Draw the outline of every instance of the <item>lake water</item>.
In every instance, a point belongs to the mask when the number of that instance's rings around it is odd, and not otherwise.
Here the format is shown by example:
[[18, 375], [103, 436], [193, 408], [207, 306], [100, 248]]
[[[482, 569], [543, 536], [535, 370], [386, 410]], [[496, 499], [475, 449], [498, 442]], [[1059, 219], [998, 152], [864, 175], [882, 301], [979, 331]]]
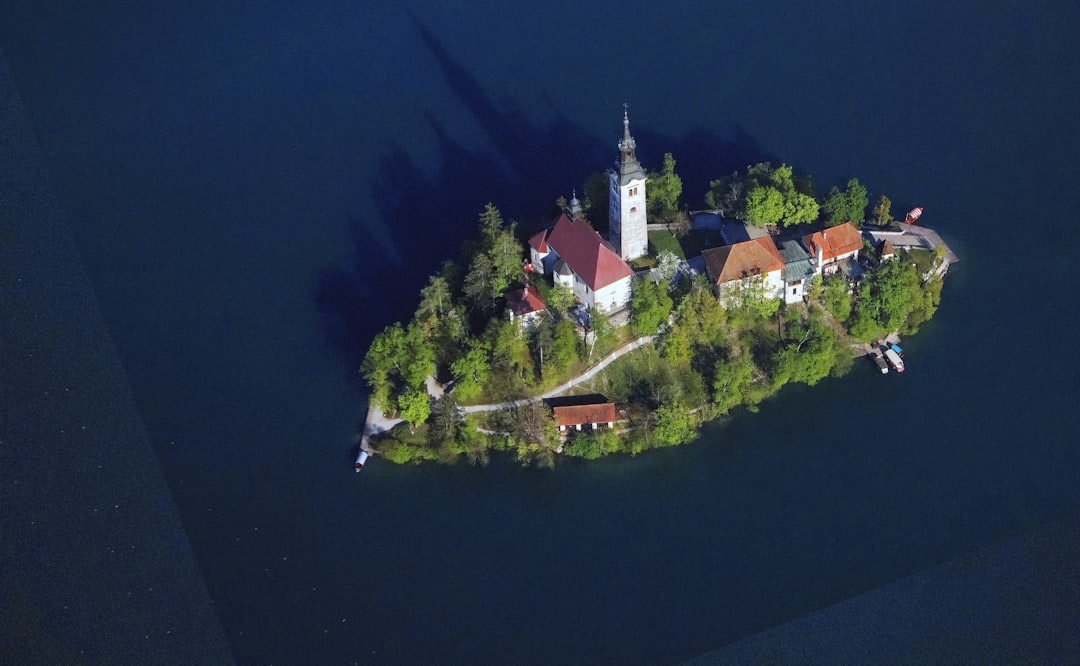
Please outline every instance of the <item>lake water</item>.
[[[411, 3], [409, 10], [325, 2], [244, 9], [195, 2], [164, 8], [135, 3], [12, 4], [0, 11], [0, 45], [34, 131], [225, 633], [240, 663], [667, 662], [693, 657], [1013, 535], [1074, 515], [1080, 505], [1075, 327], [1079, 322], [1071, 268], [1080, 148], [1076, 5], [1060, 3], [818, 5], [792, 9], [784, 3], [555, 3]], [[647, 168], [674, 152], [690, 203], [698, 203], [708, 180], [760, 160], [784, 161], [815, 178], [820, 193], [852, 177], [892, 199], [895, 214], [917, 205], [960, 256], [935, 319], [904, 344], [909, 371], [883, 378], [860, 364], [846, 378], [786, 389], [760, 409], [707, 427], [695, 445], [638, 456], [534, 471], [497, 458], [489, 467], [398, 467], [376, 459], [357, 477], [350, 466], [366, 396], [355, 371], [367, 343], [386, 323], [410, 316], [419, 286], [476, 228], [476, 216], [489, 199], [524, 226], [537, 226], [544, 207], [614, 160], [624, 100]]]

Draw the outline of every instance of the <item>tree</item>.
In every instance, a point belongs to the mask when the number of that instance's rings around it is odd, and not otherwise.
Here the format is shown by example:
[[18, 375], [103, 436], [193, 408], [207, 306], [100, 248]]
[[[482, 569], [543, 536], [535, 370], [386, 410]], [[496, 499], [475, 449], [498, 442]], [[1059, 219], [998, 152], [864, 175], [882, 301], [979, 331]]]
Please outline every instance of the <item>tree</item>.
[[848, 280], [842, 274], [834, 274], [824, 281], [824, 303], [827, 310], [840, 322], [846, 322], [850, 316], [852, 308], [852, 302]]
[[856, 178], [848, 181], [846, 190], [842, 192], [834, 186], [828, 194], [822, 204], [821, 211], [825, 219], [826, 226], [830, 227], [839, 225], [849, 221], [853, 222], [857, 227], [861, 225], [865, 215], [865, 211], [868, 201], [866, 188], [860, 184]]
[[607, 345], [614, 335], [615, 329], [609, 317], [603, 312], [596, 309], [589, 310], [588, 321], [588, 331], [586, 337], [588, 352], [588, 358], [591, 359], [595, 347], [598, 343]]
[[442, 317], [452, 306], [452, 297], [448, 282], [444, 276], [436, 274], [430, 276], [428, 285], [421, 289], [421, 300], [416, 313], [418, 319], [428, 319]]
[[890, 209], [891, 205], [890, 199], [884, 195], [880, 195], [873, 208], [872, 218], [875, 224], [882, 225], [889, 224], [892, 220]]
[[747, 401], [747, 389], [753, 380], [754, 365], [748, 353], [743, 353], [733, 358], [721, 358], [717, 360], [714, 369], [713, 392], [713, 400], [719, 413], [725, 413], [734, 407]]
[[568, 319], [564, 318], [555, 324], [552, 332], [551, 349], [548, 366], [544, 368], [545, 372], [552, 371], [556, 373], [563, 373], [575, 362], [579, 359], [578, 346], [579, 340], [573, 323]]
[[852, 324], [850, 330], [853, 336], [868, 341], [890, 332], [904, 329], [909, 315], [916, 309], [923, 307], [924, 300], [923, 289], [917, 269], [902, 256], [896, 260], [884, 261], [863, 280], [856, 299]]
[[491, 311], [496, 298], [500, 295], [498, 279], [495, 266], [487, 254], [481, 253], [475, 257], [465, 278], [463, 289], [464, 295], [473, 310], [486, 313]]
[[753, 187], [746, 195], [745, 208], [745, 220], [755, 226], [760, 227], [778, 223], [784, 215], [784, 199], [780, 191], [769, 185]]
[[781, 299], [772, 297], [766, 293], [765, 275], [753, 275], [725, 284], [720, 296], [723, 306], [728, 309], [740, 309], [766, 319], [772, 317], [779, 309]]
[[678, 270], [682, 261], [679, 256], [669, 250], [661, 250], [656, 257], [657, 265], [654, 272], [663, 280], [670, 282]]
[[805, 320], [796, 317], [788, 322], [786, 336], [788, 341], [772, 355], [774, 381], [778, 386], [793, 381], [813, 385], [828, 375], [836, 364], [838, 352], [845, 357], [851, 354], [841, 345], [836, 345], [837, 333], [825, 323], [819, 310], [813, 308]]
[[[493, 374], [502, 379], [507, 387], [512, 387], [530, 383], [534, 376], [534, 367], [528, 344], [521, 326], [516, 323], [501, 319], [491, 320], [484, 337], [491, 349], [491, 363]], [[542, 322], [541, 327], [547, 325]]]
[[634, 280], [630, 305], [631, 313], [631, 324], [636, 332], [641, 335], [650, 335], [656, 333], [660, 326], [666, 322], [674, 303], [668, 293], [668, 283], [664, 280], [656, 283], [646, 277]]
[[511, 223], [510, 227], [505, 229], [499, 229], [493, 237], [488, 253], [495, 273], [494, 291], [499, 295], [511, 285], [523, 279], [523, 259], [522, 248], [515, 235], [516, 223]]
[[577, 302], [573, 290], [562, 285], [556, 284], [548, 293], [546, 299], [546, 304], [555, 312], [562, 313], [567, 311]]
[[433, 343], [418, 325], [412, 322], [405, 331], [404, 344], [399, 350], [400, 355], [398, 365], [403, 381], [408, 387], [417, 388], [423, 387], [427, 377], [433, 375], [435, 370], [435, 349]]
[[430, 414], [430, 398], [426, 391], [414, 389], [409, 389], [399, 397], [399, 407], [402, 418], [410, 424], [410, 431], [415, 432], [415, 427], [420, 424], [426, 421]]
[[493, 203], [488, 202], [479, 216], [479, 226], [481, 233], [482, 239], [485, 249], [490, 249], [494, 244], [495, 238], [502, 229], [503, 225], [503, 220], [500, 211], [495, 207]]
[[820, 211], [820, 207], [815, 198], [811, 195], [804, 194], [796, 191], [791, 193], [785, 200], [783, 218], [785, 225], [800, 224], [807, 224], [813, 222], [818, 218]]
[[660, 172], [649, 172], [648, 177], [648, 186], [646, 190], [648, 216], [656, 221], [661, 222], [668, 222], [672, 220], [678, 211], [678, 201], [681, 196], [683, 186], [681, 178], [674, 171], [675, 161], [671, 153], [665, 153], [663, 166]]
[[655, 439], [656, 445], [661, 447], [674, 446], [685, 443], [693, 439], [695, 435], [695, 426], [692, 414], [687, 410], [677, 405], [661, 405], [654, 413], [654, 425], [652, 433]]
[[457, 401], [453, 393], [447, 393], [436, 400], [428, 420], [427, 441], [429, 446], [437, 447], [452, 443], [458, 438], [461, 422], [461, 415], [459, 411]]
[[491, 367], [489, 361], [489, 348], [487, 344], [478, 340], [470, 340], [468, 351], [453, 362], [451, 366], [451, 371], [455, 379], [455, 392], [460, 401], [469, 402], [480, 396], [490, 377]]

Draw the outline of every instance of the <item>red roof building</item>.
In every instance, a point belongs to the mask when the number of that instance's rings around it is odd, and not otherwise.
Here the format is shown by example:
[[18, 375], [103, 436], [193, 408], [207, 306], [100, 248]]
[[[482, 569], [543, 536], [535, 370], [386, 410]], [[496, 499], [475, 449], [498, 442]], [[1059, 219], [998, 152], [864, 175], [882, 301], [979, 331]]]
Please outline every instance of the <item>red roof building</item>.
[[588, 308], [596, 307], [601, 310], [610, 311], [621, 309], [630, 301], [630, 282], [633, 272], [608, 243], [601, 238], [588, 222], [582, 219], [572, 219], [565, 211], [551, 230], [538, 233], [529, 239], [530, 255], [534, 265], [543, 266], [545, 274], [553, 273], [557, 264], [569, 270], [565, 284], [571, 287], [578, 299]]
[[767, 236], [716, 248], [711, 248], [702, 252], [710, 279], [717, 285], [752, 276], [766, 274], [781, 270], [785, 264], [772, 239]]
[[529, 285], [522, 289], [512, 290], [506, 293], [505, 298], [507, 307], [511, 321], [520, 319], [527, 322], [533, 320], [546, 310], [546, 305], [540, 295], [534, 287]]
[[580, 430], [585, 426], [594, 427], [600, 425], [613, 426], [616, 419], [616, 412], [614, 403], [607, 403], [553, 407], [553, 413], [556, 425], [562, 433], [571, 428]]
[[849, 257], [857, 258], [858, 252], [862, 247], [862, 236], [858, 229], [850, 221], [843, 224], [803, 236], [802, 243], [812, 258], [817, 261], [819, 271], [830, 264], [834, 264]]

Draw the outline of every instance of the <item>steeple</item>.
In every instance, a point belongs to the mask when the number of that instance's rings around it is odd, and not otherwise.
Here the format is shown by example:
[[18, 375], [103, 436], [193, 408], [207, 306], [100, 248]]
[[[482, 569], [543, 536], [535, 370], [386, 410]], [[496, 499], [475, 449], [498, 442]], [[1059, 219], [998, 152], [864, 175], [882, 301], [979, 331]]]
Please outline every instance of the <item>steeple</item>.
[[633, 180], [645, 179], [645, 175], [636, 157], [636, 142], [630, 133], [628, 113], [628, 107], [624, 102], [623, 135], [618, 144], [619, 150], [619, 157], [616, 167], [619, 174], [620, 185], [624, 185]]
[[619, 156], [609, 174], [609, 240], [625, 262], [642, 256], [647, 253], [646, 184], [646, 175], [636, 157], [636, 142], [630, 132], [627, 105], [624, 103], [623, 134], [618, 144]]

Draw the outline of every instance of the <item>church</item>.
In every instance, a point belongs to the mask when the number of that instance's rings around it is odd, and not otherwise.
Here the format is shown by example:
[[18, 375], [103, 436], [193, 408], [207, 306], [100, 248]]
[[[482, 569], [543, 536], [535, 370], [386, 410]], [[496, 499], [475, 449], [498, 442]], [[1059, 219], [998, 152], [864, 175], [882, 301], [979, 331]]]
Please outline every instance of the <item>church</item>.
[[618, 143], [619, 155], [609, 173], [609, 239], [605, 241], [581, 215], [582, 209], [576, 196], [571, 200], [569, 208], [563, 211], [553, 228], [534, 235], [528, 242], [531, 264], [552, 278], [555, 284], [570, 288], [584, 307], [609, 313], [624, 310], [630, 302], [633, 271], [627, 262], [645, 255], [648, 247], [646, 208], [646, 175], [636, 157], [636, 143], [630, 132], [628, 114], [624, 108], [622, 139]]

